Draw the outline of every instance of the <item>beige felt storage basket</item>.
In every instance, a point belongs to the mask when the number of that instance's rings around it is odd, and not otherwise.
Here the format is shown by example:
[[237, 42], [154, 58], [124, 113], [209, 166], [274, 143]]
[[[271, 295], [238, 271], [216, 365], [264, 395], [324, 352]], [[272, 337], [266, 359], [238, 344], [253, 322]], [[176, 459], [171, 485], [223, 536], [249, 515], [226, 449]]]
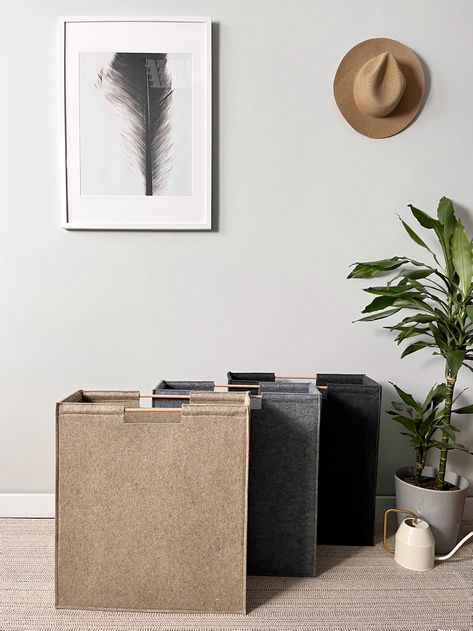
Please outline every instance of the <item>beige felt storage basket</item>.
[[158, 611], [171, 612], [245, 613], [246, 608], [246, 545], [249, 411], [249, 396], [231, 405], [214, 402], [199, 404], [193, 402], [175, 410], [139, 408], [139, 392], [94, 392], [78, 391], [57, 405], [56, 568], [56, 606], [62, 608]]

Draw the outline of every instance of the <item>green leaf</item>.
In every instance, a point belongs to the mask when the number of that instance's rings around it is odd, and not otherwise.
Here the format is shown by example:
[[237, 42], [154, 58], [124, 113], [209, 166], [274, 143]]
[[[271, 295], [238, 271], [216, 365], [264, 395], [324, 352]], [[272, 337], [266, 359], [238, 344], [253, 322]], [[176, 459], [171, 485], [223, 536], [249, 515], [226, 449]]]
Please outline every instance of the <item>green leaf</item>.
[[419, 309], [423, 311], [432, 312], [433, 309], [425, 302], [422, 300], [422, 296], [418, 293], [408, 293], [410, 294], [405, 294], [396, 299], [393, 303], [396, 307], [411, 309]]
[[465, 359], [465, 352], [460, 350], [452, 350], [447, 353], [446, 357], [448, 368], [455, 377], [457, 375]]
[[466, 309], [467, 315], [471, 322], [473, 322], [473, 305], [470, 305], [466, 307]]
[[391, 316], [400, 311], [400, 308], [393, 308], [395, 309], [391, 309], [377, 313], [361, 318], [357, 321], [361, 322], [365, 322], [378, 320], [386, 318]]
[[377, 295], [386, 296], [398, 296], [407, 293], [411, 291], [411, 287], [404, 285], [398, 285], [394, 286], [387, 286], [371, 287], [363, 289], [365, 292]]
[[432, 387], [427, 396], [423, 404], [422, 408], [425, 412], [432, 402], [432, 407], [435, 408], [439, 405], [440, 402], [444, 400], [446, 391], [446, 387], [445, 384], [439, 384]]
[[370, 304], [366, 306], [362, 313], [370, 313], [374, 311], [378, 311], [387, 307], [391, 306], [403, 308], [414, 308], [431, 311], [431, 308], [422, 299], [422, 295], [418, 292], [411, 289], [411, 291], [397, 296], [395, 295], [379, 296], [373, 300]]
[[453, 410], [453, 413], [460, 414], [473, 414], [473, 405], [469, 405]]
[[433, 316], [418, 314], [417, 315], [411, 316], [408, 317], [403, 320], [403, 323], [413, 322], [418, 323], [428, 323], [435, 322], [437, 319]]
[[454, 441], [456, 436], [455, 437], [455, 432], [453, 428], [449, 425], [445, 425], [444, 423], [439, 429], [446, 434], [449, 438], [450, 439]]
[[469, 388], [464, 388], [457, 392], [453, 398], [453, 403], [457, 403], [456, 402], [468, 389]]
[[[458, 432], [460, 431], [458, 427], [454, 426], [451, 424], [449, 424], [448, 427], [450, 427], [454, 432]], [[442, 425], [439, 426], [440, 429], [443, 429], [444, 427], [443, 423]]]
[[391, 296], [380, 296], [375, 299], [363, 309], [362, 313], [371, 313], [375, 311], [379, 311], [388, 307], [392, 306], [397, 297]]
[[439, 226], [439, 222], [424, 212], [414, 207], [413, 205], [409, 204], [409, 209], [410, 207], [412, 213], [421, 226], [428, 229], [435, 229]]
[[469, 294], [473, 276], [473, 253], [472, 246], [467, 236], [464, 228], [460, 221], [457, 224], [452, 239], [452, 250], [453, 264], [460, 280], [460, 285], [462, 292], [465, 297]]
[[439, 221], [445, 226], [454, 216], [454, 207], [452, 202], [448, 197], [443, 196], [440, 200], [438, 205], [437, 214]]
[[451, 247], [451, 238], [454, 232], [457, 222], [454, 207], [452, 201], [446, 197], [442, 197], [439, 202], [437, 213], [439, 220], [443, 226], [443, 231], [444, 243], [447, 250], [447, 253], [450, 257]]
[[396, 336], [395, 340], [398, 344], [407, 339], [417, 336], [426, 334], [429, 330], [425, 328], [414, 327], [408, 328], [401, 330], [399, 334]]
[[440, 332], [438, 327], [432, 322], [431, 323], [430, 321], [429, 326], [430, 331], [433, 336], [438, 347], [442, 350], [444, 346], [444, 338]]
[[440, 403], [441, 403], [445, 400], [447, 391], [447, 387], [445, 383], [444, 383], [437, 385], [434, 391], [434, 394], [432, 402], [433, 402], [433, 407], [436, 409]]
[[403, 358], [429, 346], [430, 345], [424, 342], [418, 341], [408, 346], [403, 352], [401, 356], [401, 358]]
[[400, 272], [400, 276], [406, 279], [421, 279], [426, 278], [434, 273], [435, 269], [424, 268], [426, 269], [414, 270], [407, 270]]
[[425, 412], [427, 410], [431, 403], [433, 399], [436, 386], [435, 386], [433, 387], [432, 387], [427, 396], [423, 404], [422, 405], [422, 410]]
[[406, 259], [402, 257], [393, 257], [393, 258], [367, 262], [360, 262], [355, 264], [354, 268], [348, 276], [348, 278], [370, 278], [379, 274], [396, 269], [405, 263]]
[[406, 231], [413, 241], [418, 245], [424, 248], [430, 252], [432, 253], [432, 251], [428, 245], [423, 241], [409, 225], [401, 219], [400, 220], [401, 222]]
[[404, 391], [398, 386], [392, 382], [389, 382], [395, 389], [398, 395], [405, 404], [414, 409], [421, 412], [422, 408], [421, 405], [416, 401], [412, 395]]
[[426, 438], [430, 438], [437, 430], [437, 422], [435, 418], [435, 414], [431, 414], [427, 416], [421, 424], [418, 430], [418, 434]]
[[462, 444], [454, 442], [444, 443], [446, 442], [440, 441], [435, 441], [435, 446], [440, 449], [449, 450], [447, 451], [454, 450], [458, 450], [469, 454], [473, 453]]
[[399, 423], [406, 429], [410, 432], [414, 433], [416, 428], [416, 425], [414, 421], [406, 417], [401, 416], [399, 415], [395, 415], [397, 416], [393, 416], [393, 420], [394, 420]]

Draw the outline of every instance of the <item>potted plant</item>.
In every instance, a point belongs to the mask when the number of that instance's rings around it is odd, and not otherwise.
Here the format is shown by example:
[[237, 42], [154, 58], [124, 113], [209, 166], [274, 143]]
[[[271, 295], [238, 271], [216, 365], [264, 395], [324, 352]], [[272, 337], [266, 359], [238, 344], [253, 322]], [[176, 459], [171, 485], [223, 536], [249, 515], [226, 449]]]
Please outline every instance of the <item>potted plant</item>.
[[[436, 490], [436, 468], [426, 467], [427, 456], [433, 448], [442, 449], [443, 445], [438, 435], [444, 430], [446, 384], [441, 384], [433, 387], [423, 402], [416, 401], [414, 397], [392, 383], [401, 401], [391, 401], [392, 409], [387, 412], [393, 419], [403, 426], [402, 434], [408, 436], [415, 451], [415, 466], [403, 467], [396, 472], [395, 479], [397, 507], [412, 510], [420, 515], [432, 526], [438, 553], [449, 552], [455, 545], [461, 523], [464, 503], [469, 483], [465, 479], [450, 473], [446, 473], [445, 486], [448, 494]], [[455, 441], [455, 428], [450, 424], [447, 429], [451, 439], [448, 445], [449, 450], [455, 449], [470, 453], [467, 448]]]
[[[402, 506], [423, 515], [433, 528], [438, 552], [442, 553], [458, 535], [458, 511], [462, 512], [468, 484], [466, 479], [446, 470], [448, 454], [451, 449], [463, 448], [455, 442], [455, 429], [451, 423], [452, 413], [466, 414], [473, 413], [473, 405], [453, 410], [455, 391], [458, 375], [462, 368], [473, 371], [473, 247], [450, 199], [441, 197], [435, 218], [409, 204], [412, 214], [422, 228], [433, 231], [439, 246], [434, 250], [401, 218], [401, 223], [411, 239], [433, 257], [430, 264], [402, 256], [375, 261], [356, 263], [348, 277], [365, 279], [383, 276], [388, 277], [383, 285], [370, 287], [363, 290], [376, 297], [363, 310], [364, 316], [360, 321], [373, 321], [389, 318], [401, 312], [406, 315], [402, 320], [385, 328], [396, 333], [396, 343], [409, 342], [400, 357], [405, 357], [426, 348], [443, 359], [445, 367], [444, 399], [436, 430], [440, 435], [435, 446], [439, 448], [439, 468], [422, 471], [424, 476], [434, 477], [435, 482], [408, 483], [404, 479], [416, 471], [406, 472], [406, 467], [398, 470], [395, 477], [398, 505], [400, 488], [406, 485], [412, 493], [410, 506]], [[451, 523], [447, 524], [447, 516], [451, 516]], [[433, 523], [439, 518], [439, 528]]]

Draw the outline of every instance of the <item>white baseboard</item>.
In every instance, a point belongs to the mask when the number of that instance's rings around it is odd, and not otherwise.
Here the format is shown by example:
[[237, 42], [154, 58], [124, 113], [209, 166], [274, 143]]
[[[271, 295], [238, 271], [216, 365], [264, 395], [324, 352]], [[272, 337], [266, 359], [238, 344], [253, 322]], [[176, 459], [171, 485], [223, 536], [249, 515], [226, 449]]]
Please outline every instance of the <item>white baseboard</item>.
[[[53, 518], [55, 513], [55, 499], [53, 493], [28, 494], [0, 494], [0, 518]], [[377, 496], [376, 501], [376, 513], [377, 519], [381, 518], [385, 510], [396, 505], [394, 496]], [[466, 500], [463, 518], [466, 520], [473, 520], [473, 497], [467, 497]]]
[[55, 497], [53, 493], [8, 493], [4, 494], [0, 494], [0, 518], [50, 518], [55, 516]]

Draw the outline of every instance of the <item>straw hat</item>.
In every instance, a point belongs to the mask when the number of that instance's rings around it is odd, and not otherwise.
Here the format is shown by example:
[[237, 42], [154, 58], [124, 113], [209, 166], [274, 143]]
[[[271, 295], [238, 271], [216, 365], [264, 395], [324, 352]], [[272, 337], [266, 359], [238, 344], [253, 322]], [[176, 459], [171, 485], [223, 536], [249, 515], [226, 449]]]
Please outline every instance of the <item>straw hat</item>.
[[420, 61], [412, 50], [394, 39], [377, 38], [361, 42], [351, 49], [341, 61], [334, 79], [334, 94], [336, 102], [342, 114], [351, 126], [360, 133], [371, 138], [384, 138], [397, 134], [409, 125], [417, 114], [423, 101], [425, 86], [423, 69]]

